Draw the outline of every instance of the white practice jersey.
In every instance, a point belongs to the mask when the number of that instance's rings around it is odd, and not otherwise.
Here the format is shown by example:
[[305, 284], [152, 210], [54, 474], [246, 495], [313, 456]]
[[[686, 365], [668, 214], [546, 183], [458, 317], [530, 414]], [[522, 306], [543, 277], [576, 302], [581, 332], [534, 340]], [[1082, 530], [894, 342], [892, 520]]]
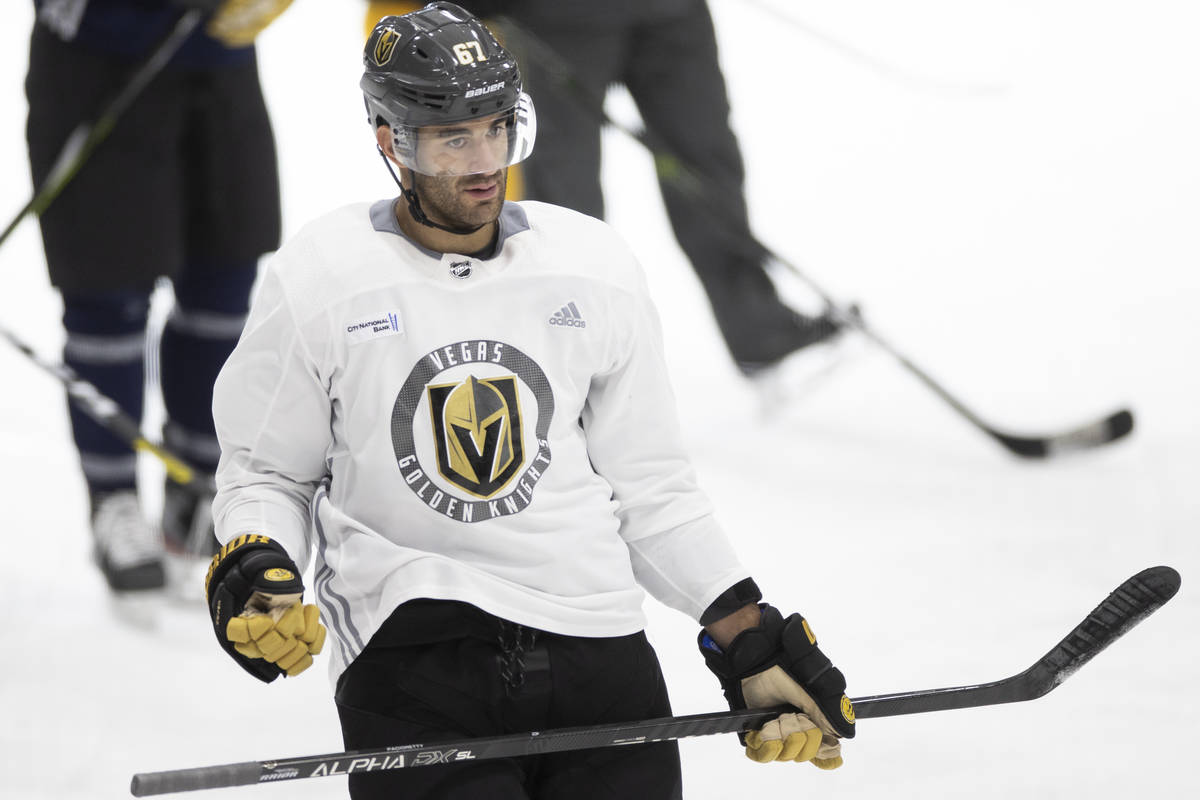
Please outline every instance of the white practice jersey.
[[684, 453], [663, 357], [661, 334], [640, 267], [626, 244], [604, 222], [555, 206], [531, 202], [505, 204], [497, 252], [488, 259], [427, 251], [400, 233], [390, 200], [343, 208], [308, 225], [270, 260], [241, 339], [216, 382], [214, 413], [222, 451], [214, 509], [218, 539], [225, 543], [244, 533], [262, 533], [281, 543], [303, 570], [315, 556], [315, 594], [330, 633], [335, 680], [398, 605], [415, 597], [464, 601], [505, 619], [556, 633], [589, 637], [626, 635], [643, 629], [642, 589], [696, 620], [719, 594], [747, 576], [715, 520]]

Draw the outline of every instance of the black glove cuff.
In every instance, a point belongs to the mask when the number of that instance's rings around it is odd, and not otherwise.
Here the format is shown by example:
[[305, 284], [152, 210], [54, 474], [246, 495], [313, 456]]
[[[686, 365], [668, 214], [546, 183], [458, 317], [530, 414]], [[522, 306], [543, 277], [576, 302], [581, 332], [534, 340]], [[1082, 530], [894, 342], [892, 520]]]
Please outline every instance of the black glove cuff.
[[738, 634], [724, 650], [720, 649], [701, 631], [698, 642], [708, 668], [716, 674], [728, 696], [731, 687], [736, 686], [739, 699], [741, 678], [761, 671], [777, 661], [783, 628], [783, 620], [778, 610], [768, 604], [760, 604], [761, 616], [759, 625], [745, 630]]
[[746, 578], [726, 590], [713, 601], [702, 614], [699, 621], [702, 626], [707, 626], [729, 615], [738, 611], [747, 605], [757, 603], [762, 600], [762, 594], [755, 582], [752, 578]]
[[272, 593], [293, 593], [302, 591], [303, 587], [298, 568], [282, 546], [265, 535], [257, 534], [247, 534], [236, 538], [223, 547], [213, 558], [205, 579], [206, 598], [211, 608], [214, 601], [213, 588], [224, 583], [232, 584], [229, 588], [240, 601], [243, 607], [255, 589]]

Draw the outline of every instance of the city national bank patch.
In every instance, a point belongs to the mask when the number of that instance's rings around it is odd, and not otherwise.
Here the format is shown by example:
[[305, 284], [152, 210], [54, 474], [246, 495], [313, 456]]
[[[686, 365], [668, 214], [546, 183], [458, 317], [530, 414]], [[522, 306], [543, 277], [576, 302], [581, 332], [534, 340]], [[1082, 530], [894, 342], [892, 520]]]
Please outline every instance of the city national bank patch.
[[346, 324], [345, 329], [348, 341], [352, 345], [388, 336], [398, 335], [404, 332], [403, 324], [399, 312], [392, 310], [355, 318]]

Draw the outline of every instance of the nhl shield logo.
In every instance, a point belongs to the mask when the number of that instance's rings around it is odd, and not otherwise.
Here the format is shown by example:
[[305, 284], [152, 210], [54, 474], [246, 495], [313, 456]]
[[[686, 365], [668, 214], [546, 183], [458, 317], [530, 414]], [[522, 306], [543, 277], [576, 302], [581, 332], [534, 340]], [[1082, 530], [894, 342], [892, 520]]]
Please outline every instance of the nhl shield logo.
[[398, 34], [393, 30], [389, 28], [382, 31], [374, 46], [373, 57], [376, 65], [381, 67], [388, 63], [393, 53], [399, 38]]
[[471, 374], [464, 382], [427, 386], [429, 406], [434, 429], [435, 448], [439, 474], [452, 484], [479, 498], [488, 499], [503, 490], [517, 474], [524, 462], [522, 421], [519, 405], [519, 393], [515, 375], [480, 379]]

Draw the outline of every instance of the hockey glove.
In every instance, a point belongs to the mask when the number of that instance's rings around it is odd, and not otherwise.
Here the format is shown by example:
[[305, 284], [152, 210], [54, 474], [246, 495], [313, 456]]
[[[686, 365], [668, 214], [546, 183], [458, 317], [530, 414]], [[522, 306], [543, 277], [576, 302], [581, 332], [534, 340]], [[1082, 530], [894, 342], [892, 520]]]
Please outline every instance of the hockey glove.
[[293, 0], [225, 0], [207, 25], [207, 33], [228, 47], [246, 47], [252, 44], [259, 33], [269, 25], [288, 8]]
[[205, 581], [206, 597], [218, 641], [230, 656], [250, 674], [268, 683], [281, 675], [296, 676], [313, 663], [312, 656], [321, 652], [326, 633], [316, 606], [302, 604], [303, 583], [296, 565], [280, 545], [263, 535], [244, 535], [230, 542], [214, 556]]
[[842, 674], [821, 651], [806, 620], [797, 613], [784, 619], [778, 610], [767, 604], [760, 604], [761, 620], [758, 626], [743, 631], [723, 650], [704, 633], [699, 637], [700, 648], [708, 667], [718, 678], [732, 710], [788, 704], [801, 712], [784, 714], [759, 729], [747, 732], [743, 737], [747, 758], [762, 763], [773, 761], [810, 761], [822, 770], [841, 767], [840, 738], [852, 738], [855, 732], [853, 707], [845, 692], [846, 683]]
[[171, 0], [175, 6], [187, 9], [199, 9], [213, 14], [207, 25], [207, 34], [230, 48], [246, 47], [252, 44], [259, 33], [287, 9], [292, 0]]

